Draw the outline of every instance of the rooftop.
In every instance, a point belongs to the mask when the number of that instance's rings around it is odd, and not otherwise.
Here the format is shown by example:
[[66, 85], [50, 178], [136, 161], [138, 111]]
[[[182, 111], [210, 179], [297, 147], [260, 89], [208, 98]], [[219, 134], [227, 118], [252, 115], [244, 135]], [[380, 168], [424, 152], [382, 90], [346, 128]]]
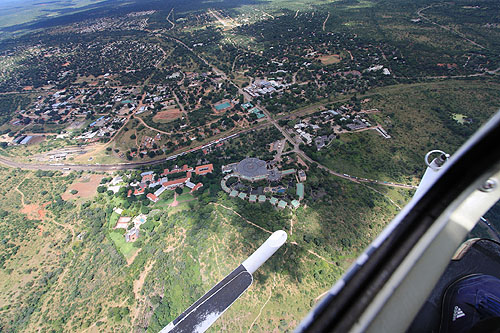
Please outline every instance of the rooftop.
[[264, 176], [268, 174], [268, 171], [266, 166], [266, 162], [257, 158], [246, 158], [239, 162], [236, 167], [236, 171], [243, 176], [252, 178], [253, 177]]

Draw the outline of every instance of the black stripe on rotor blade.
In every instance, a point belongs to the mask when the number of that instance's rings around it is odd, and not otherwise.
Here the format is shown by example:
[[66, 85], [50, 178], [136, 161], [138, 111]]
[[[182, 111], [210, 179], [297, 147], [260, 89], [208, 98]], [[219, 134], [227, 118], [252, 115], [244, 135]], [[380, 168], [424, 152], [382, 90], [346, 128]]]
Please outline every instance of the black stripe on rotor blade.
[[253, 279], [252, 275], [247, 271], [243, 265], [241, 265], [233, 271], [193, 304], [170, 324], [161, 331], [163, 332], [182, 333], [203, 332], [203, 327], [207, 328], [211, 325], [206, 326], [206, 322], [214, 321], [221, 316], [224, 311], [231, 306], [252, 283]]

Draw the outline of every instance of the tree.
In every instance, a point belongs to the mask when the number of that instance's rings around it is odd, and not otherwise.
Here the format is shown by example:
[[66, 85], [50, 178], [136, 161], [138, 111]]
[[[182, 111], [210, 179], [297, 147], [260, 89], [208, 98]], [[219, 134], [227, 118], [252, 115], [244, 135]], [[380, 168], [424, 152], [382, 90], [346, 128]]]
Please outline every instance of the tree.
[[181, 187], [177, 187], [175, 190], [175, 192], [179, 195], [181, 195], [183, 193], [183, 189]]

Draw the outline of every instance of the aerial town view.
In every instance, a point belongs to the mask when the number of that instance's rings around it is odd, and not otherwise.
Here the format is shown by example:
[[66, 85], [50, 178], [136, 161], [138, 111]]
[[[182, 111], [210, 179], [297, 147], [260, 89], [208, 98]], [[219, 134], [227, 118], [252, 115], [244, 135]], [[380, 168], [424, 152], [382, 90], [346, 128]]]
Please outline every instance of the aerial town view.
[[[247, 1], [113, 0], [29, 1], [10, 0], [0, 4], [0, 332], [159, 332], [240, 264], [277, 230], [285, 230], [288, 241], [253, 274], [253, 285], [210, 327], [211, 332], [292, 332], [363, 251], [412, 198], [425, 171], [424, 155], [433, 148], [453, 153], [500, 108], [500, 2], [493, 0], [459, 0], [452, 2], [432, 0]], [[488, 235], [491, 231], [478, 225], [473, 235]], [[500, 216], [489, 220], [500, 231]]]

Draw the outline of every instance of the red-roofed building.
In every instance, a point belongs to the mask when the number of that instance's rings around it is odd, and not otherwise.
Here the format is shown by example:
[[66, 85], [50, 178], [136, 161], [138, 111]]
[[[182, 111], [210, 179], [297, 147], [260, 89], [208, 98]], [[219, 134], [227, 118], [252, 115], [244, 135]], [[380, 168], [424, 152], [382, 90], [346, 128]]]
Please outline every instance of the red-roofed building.
[[148, 181], [151, 182], [154, 180], [154, 174], [147, 174], [149, 175], [144, 175], [142, 178], [141, 183], [144, 183]]
[[166, 188], [170, 190], [180, 186], [184, 185], [185, 182], [189, 180], [189, 178], [182, 178], [174, 180], [173, 180], [161, 183]]
[[156, 195], [152, 193], [148, 193], [146, 197], [153, 202], [156, 203], [159, 199]]
[[185, 164], [185, 165], [182, 166], [182, 168], [176, 168], [171, 170], [167, 169], [164, 169], [164, 172], [159, 176], [166, 176], [170, 174], [182, 172], [188, 172], [193, 171], [193, 168], [192, 168]]
[[197, 184], [191, 189], [190, 193], [194, 192], [195, 191], [196, 191], [204, 185], [202, 184], [201, 182]]
[[139, 195], [144, 194], [145, 190], [145, 188], [137, 188], [134, 190], [134, 194], [135, 196]]
[[196, 167], [195, 169], [195, 173], [198, 175], [204, 175], [213, 171], [213, 164], [207, 164], [205, 165], [201, 165]]

